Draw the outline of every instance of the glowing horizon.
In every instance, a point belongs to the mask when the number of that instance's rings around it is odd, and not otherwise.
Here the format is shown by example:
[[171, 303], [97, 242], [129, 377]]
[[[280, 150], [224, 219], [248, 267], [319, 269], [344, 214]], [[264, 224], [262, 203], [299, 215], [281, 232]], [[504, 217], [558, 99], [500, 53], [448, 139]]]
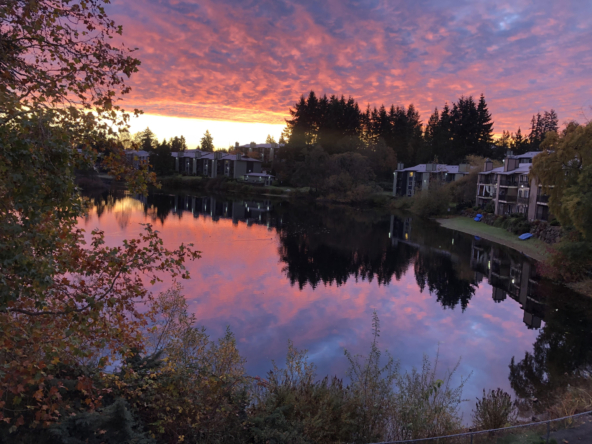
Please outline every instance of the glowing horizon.
[[123, 25], [123, 40], [129, 46], [139, 48], [135, 54], [142, 62], [139, 72], [131, 77], [132, 90], [124, 102], [125, 107], [143, 109], [161, 129], [152, 128], [160, 138], [165, 137], [173, 117], [190, 126], [183, 134], [196, 145], [192, 124], [201, 131], [203, 122], [226, 122], [226, 129], [211, 129], [217, 146], [226, 147], [233, 142], [260, 142], [269, 132], [277, 138], [292, 105], [312, 89], [318, 94], [351, 96], [362, 106], [415, 105], [425, 124], [434, 108], [455, 101], [462, 95], [485, 96], [494, 120], [494, 133], [501, 134], [503, 130], [528, 132], [531, 115], [553, 108], [558, 112], [560, 124], [570, 119], [585, 120], [592, 114], [592, 87], [589, 80], [592, 67], [592, 55], [586, 43], [592, 36], [592, 3], [574, 0], [564, 2], [519, 0], [511, 2], [428, 0], [401, 4], [384, 0], [328, 1], [320, 3], [309, 0], [250, 0], [244, 3], [233, 0], [141, 0], [130, 2], [116, 0], [107, 8], [114, 20]]
[[238, 142], [242, 145], [252, 142], [261, 143], [265, 142], [267, 135], [271, 135], [278, 141], [284, 126], [259, 122], [245, 122], [214, 120], [196, 118], [146, 114], [136, 117], [131, 117], [129, 130], [132, 134], [145, 129], [149, 127], [160, 142], [163, 138], [169, 140], [173, 137], [184, 136], [189, 149], [195, 149], [207, 129], [213, 137], [215, 149], [224, 149]]

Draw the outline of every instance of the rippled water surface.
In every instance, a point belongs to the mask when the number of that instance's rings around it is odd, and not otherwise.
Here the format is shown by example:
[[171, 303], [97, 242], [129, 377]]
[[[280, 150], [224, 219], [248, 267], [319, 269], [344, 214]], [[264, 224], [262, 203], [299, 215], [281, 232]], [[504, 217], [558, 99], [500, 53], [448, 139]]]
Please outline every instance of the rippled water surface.
[[[289, 338], [300, 348], [306, 348], [318, 368], [318, 375], [335, 374], [343, 378], [347, 365], [343, 349], [365, 354], [371, 341], [371, 315], [376, 309], [381, 321], [380, 345], [400, 361], [403, 370], [420, 365], [424, 353], [433, 358], [439, 352], [439, 368], [442, 372], [460, 362], [456, 378], [473, 373], [465, 387], [465, 419], [483, 389], [501, 387], [523, 398], [544, 396], [548, 388], [562, 384], [566, 374], [592, 361], [592, 302], [536, 277], [536, 264], [513, 250], [409, 216], [339, 207], [331, 208], [280, 201], [161, 193], [142, 198], [111, 192], [94, 197], [95, 206], [79, 225], [89, 231], [97, 227], [105, 231], [108, 244], [114, 245], [140, 232], [142, 223], [152, 223], [160, 232], [168, 248], [191, 242], [202, 252], [202, 259], [189, 264], [191, 279], [182, 283], [191, 310], [214, 337], [219, 337], [228, 325], [236, 335], [241, 353], [247, 360], [248, 374], [264, 376], [273, 360], [283, 363]], [[164, 291], [170, 281], [157, 288]]]

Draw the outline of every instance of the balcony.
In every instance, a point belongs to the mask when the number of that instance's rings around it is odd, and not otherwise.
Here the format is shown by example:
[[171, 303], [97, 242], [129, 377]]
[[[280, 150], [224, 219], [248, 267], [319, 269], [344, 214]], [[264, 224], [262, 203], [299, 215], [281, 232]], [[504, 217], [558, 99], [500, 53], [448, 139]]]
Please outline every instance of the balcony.
[[479, 184], [491, 184], [496, 183], [496, 182], [491, 175], [487, 176], [479, 176]]
[[515, 203], [517, 200], [517, 196], [515, 195], [501, 195], [501, 193], [498, 200], [502, 202], [513, 203]]
[[529, 197], [518, 197], [517, 199], [517, 203], [522, 204], [528, 205], [529, 203]]
[[520, 186], [528, 187], [529, 186], [529, 182], [527, 178], [526, 180], [520, 179], [518, 183], [519, 183]]
[[537, 198], [537, 203], [547, 204], [549, 200], [549, 196], [547, 195], [538, 195]]
[[502, 176], [500, 180], [500, 186], [510, 186], [517, 187], [518, 185], [518, 180], [514, 178], [506, 176]]

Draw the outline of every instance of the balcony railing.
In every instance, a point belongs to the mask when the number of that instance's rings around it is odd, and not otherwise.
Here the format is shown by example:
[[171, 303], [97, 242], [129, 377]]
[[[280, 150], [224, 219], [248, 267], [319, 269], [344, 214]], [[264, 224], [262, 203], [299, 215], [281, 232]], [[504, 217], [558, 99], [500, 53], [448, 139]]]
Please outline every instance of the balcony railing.
[[491, 176], [479, 176], [479, 183], [482, 184], [490, 184], [495, 183], [495, 182]]
[[511, 202], [512, 203], [516, 202], [517, 198], [517, 196], [515, 195], [500, 195], [499, 197], [499, 201]]
[[528, 204], [529, 202], [529, 197], [520, 197], [520, 195], [517, 199], [517, 203], [524, 204]]
[[478, 196], [478, 197], [485, 198], [495, 198], [497, 193], [494, 191], [490, 193], [485, 191], [482, 191]]
[[537, 203], [548, 203], [549, 199], [549, 196], [547, 195], [540, 195], [538, 196], [537, 197]]
[[528, 179], [520, 179], [519, 181], [519, 185], [524, 186], [529, 186], [529, 182]]

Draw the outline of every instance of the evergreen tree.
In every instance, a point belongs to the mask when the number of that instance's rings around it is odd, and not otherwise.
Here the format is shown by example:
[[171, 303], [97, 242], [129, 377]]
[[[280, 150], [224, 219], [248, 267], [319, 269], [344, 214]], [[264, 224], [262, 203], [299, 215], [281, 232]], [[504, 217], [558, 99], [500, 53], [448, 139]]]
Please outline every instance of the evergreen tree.
[[512, 149], [515, 154], [523, 154], [527, 152], [528, 150], [528, 142], [523, 136], [520, 127], [519, 127], [514, 136], [513, 140]]
[[206, 130], [206, 131], [200, 142], [200, 149], [205, 152], [213, 152], [214, 150], [213, 138], [209, 132], [209, 130]]
[[426, 163], [434, 158], [434, 150], [437, 139], [439, 129], [440, 115], [437, 106], [434, 111], [428, 120], [425, 128], [424, 137], [424, 142], [421, 148], [421, 150], [417, 155], [417, 163]]
[[174, 159], [171, 155], [172, 151], [172, 143], [174, 139], [172, 139], [170, 144], [164, 138], [163, 140], [150, 155], [150, 162], [153, 170], [158, 176], [162, 176], [172, 174], [174, 170]]
[[145, 130], [139, 132], [134, 135], [134, 142], [138, 145], [139, 149], [144, 151], [151, 152], [155, 148], [157, 144], [157, 140], [155, 135], [148, 126]]
[[272, 147], [276, 147], [277, 145], [277, 141], [276, 143], [275, 138], [268, 134], [267, 138], [265, 143], [270, 144], [271, 144]]
[[185, 140], [184, 136], [176, 137], [176, 136], [170, 140], [170, 148], [172, 152], [182, 152], [186, 150], [187, 148], [186, 140]]
[[531, 129], [528, 138], [529, 145], [529, 150], [536, 151], [540, 150], [540, 146], [544, 139], [547, 132], [558, 132], [558, 118], [556, 113], [552, 108], [551, 111], [544, 111], [543, 116], [539, 112], [531, 118]]
[[477, 153], [471, 153], [486, 157], [491, 154], [491, 148], [493, 144], [493, 123], [483, 94], [481, 94], [477, 109], [478, 140], [479, 150]]

